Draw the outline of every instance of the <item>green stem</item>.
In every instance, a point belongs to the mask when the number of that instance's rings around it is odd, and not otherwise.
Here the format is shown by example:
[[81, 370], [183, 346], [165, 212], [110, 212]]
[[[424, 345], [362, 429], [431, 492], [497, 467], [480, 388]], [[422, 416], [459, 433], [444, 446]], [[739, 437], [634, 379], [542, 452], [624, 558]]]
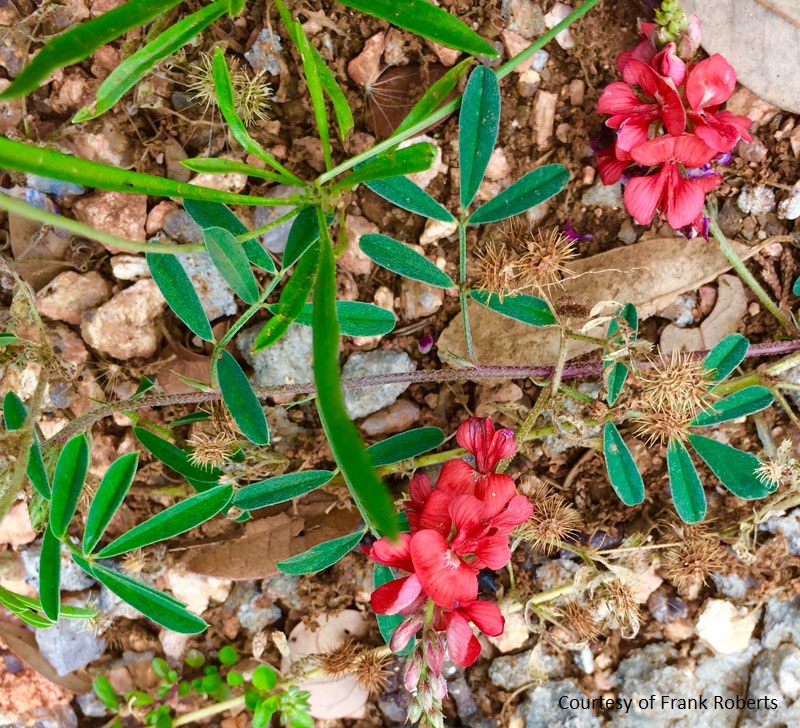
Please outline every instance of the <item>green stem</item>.
[[468, 301], [468, 297], [466, 288], [467, 268], [466, 222], [462, 219], [459, 223], [458, 227], [459, 241], [459, 300], [464, 329], [466, 343], [467, 357], [470, 361], [474, 362], [475, 358], [471, 331], [469, 322]]
[[99, 230], [75, 220], [42, 210], [32, 205], [4, 194], [0, 194], [0, 209], [55, 228], [65, 230], [79, 236], [132, 253], [181, 254], [204, 251], [205, 247], [201, 244], [187, 244], [175, 245], [142, 243], [118, 237]]
[[734, 269], [755, 294], [764, 306], [786, 330], [794, 334], [797, 329], [750, 272], [721, 230], [716, 219], [711, 211], [707, 207], [705, 213], [710, 218], [710, 232], [717, 241], [720, 249]]
[[[299, 202], [289, 212], [281, 216], [275, 220], [263, 226], [254, 229], [240, 235], [236, 236], [237, 241], [242, 242], [255, 238], [271, 230], [297, 215], [298, 212]], [[287, 198], [287, 204], [292, 204], [294, 200], [294, 198]], [[305, 202], [308, 198], [298, 198]]]
[[175, 728], [179, 728], [180, 726], [189, 725], [196, 722], [245, 705], [245, 697], [242, 695], [231, 699], [202, 708], [183, 715], [174, 719], [171, 725]]
[[559, 598], [573, 593], [575, 590], [574, 584], [570, 583], [536, 594], [528, 600], [528, 604], [533, 605], [541, 604], [553, 601]]

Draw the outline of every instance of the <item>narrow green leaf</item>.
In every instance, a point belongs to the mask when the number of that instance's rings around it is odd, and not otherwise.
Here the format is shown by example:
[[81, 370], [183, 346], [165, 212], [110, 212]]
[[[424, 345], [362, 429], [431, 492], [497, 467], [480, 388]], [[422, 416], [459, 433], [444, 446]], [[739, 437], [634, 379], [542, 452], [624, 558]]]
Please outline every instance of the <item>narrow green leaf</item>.
[[771, 405], [774, 400], [774, 396], [770, 390], [762, 386], [751, 386], [735, 392], [713, 403], [709, 408], [698, 414], [690, 424], [694, 426], [705, 426], [714, 425], [761, 411]]
[[77, 564], [125, 602], [133, 607], [157, 624], [173, 631], [183, 634], [196, 634], [205, 630], [208, 625], [199, 617], [188, 611], [183, 604], [163, 593], [138, 581], [98, 563], [89, 564], [78, 557], [73, 557]]
[[18, 343], [23, 340], [16, 335], [12, 333], [0, 333], [0, 347], [4, 347]]
[[88, 468], [89, 462], [89, 446], [85, 436], [81, 434], [70, 439], [64, 447], [58, 459], [54, 474], [52, 488], [52, 498], [49, 522], [55, 536], [59, 538], [63, 537], [74, 514]]
[[466, 211], [473, 199], [483, 178], [496, 142], [499, 126], [501, 105], [498, 79], [494, 72], [486, 66], [477, 66], [470, 76], [464, 93], [460, 111], [458, 144], [459, 152], [460, 194], [460, 203], [462, 210]]
[[709, 351], [703, 363], [705, 369], [709, 370], [710, 374], [709, 378], [713, 381], [720, 382], [732, 373], [745, 357], [749, 348], [749, 341], [739, 333], [727, 336]]
[[[337, 316], [340, 326], [340, 334], [347, 336], [370, 336], [383, 335], [392, 331], [396, 324], [396, 318], [393, 312], [373, 304], [355, 301], [336, 301]], [[313, 303], [306, 303], [295, 321], [298, 325], [307, 326], [312, 326], [312, 319]], [[277, 306], [273, 304], [266, 307], [273, 313], [277, 312]]]
[[[243, 235], [249, 232], [246, 227], [227, 206], [220, 203], [206, 201], [184, 200], [184, 209], [197, 224], [204, 230], [215, 227], [223, 228], [235, 236]], [[276, 268], [272, 259], [256, 238], [252, 238], [241, 243], [251, 263], [270, 273], [276, 273]]]
[[614, 316], [609, 323], [606, 334], [607, 338], [618, 343], [623, 343], [621, 337], [613, 338], [620, 330], [620, 319], [626, 322], [632, 333], [632, 337], [636, 339], [636, 333], [638, 329], [638, 312], [633, 304], [628, 303], [616, 311]]
[[228, 204], [276, 206], [287, 204], [284, 198], [272, 198], [244, 195], [217, 190], [192, 184], [179, 182], [166, 178], [125, 170], [109, 165], [90, 161], [26, 143], [14, 141], [0, 135], [0, 167], [39, 175], [62, 181], [72, 182], [99, 189], [156, 196], [215, 201]]
[[415, 173], [429, 169], [436, 155], [436, 148], [430, 143], [423, 142], [379, 155], [356, 167], [353, 172], [343, 178], [330, 189], [332, 193], [344, 189], [350, 189], [358, 184]]
[[152, 277], [165, 299], [169, 307], [190, 330], [205, 341], [214, 342], [214, 336], [208, 319], [204, 311], [199, 297], [191, 281], [176, 255], [147, 253], [145, 257]]
[[121, 62], [102, 83], [97, 92], [95, 103], [88, 107], [83, 107], [73, 118], [73, 123], [83, 122], [101, 115], [112, 108], [140, 79], [143, 74], [161, 60], [172, 54], [227, 12], [230, 0], [218, 0], [175, 23], [142, 48]]
[[427, 218], [447, 222], [455, 222], [455, 219], [450, 212], [426, 192], [406, 177], [401, 176], [382, 180], [378, 180], [366, 183], [366, 187], [398, 207]]
[[296, 216], [289, 231], [281, 265], [284, 270], [292, 266], [305, 253], [308, 248], [319, 240], [319, 233], [316, 208], [312, 206], [301, 209]]
[[378, 467], [412, 458], [437, 447], [443, 443], [445, 438], [443, 431], [437, 427], [423, 427], [396, 434], [386, 439], [369, 446], [366, 451], [372, 459], [374, 466]]
[[362, 539], [366, 531], [362, 530], [355, 533], [344, 536], [316, 545], [304, 552], [277, 563], [278, 568], [284, 573], [300, 575], [314, 573], [321, 571], [336, 563], [354, 548]]
[[138, 452], [133, 452], [122, 456], [113, 462], [105, 474], [92, 501], [86, 520], [86, 525], [83, 538], [83, 552], [87, 554], [91, 553], [99, 542], [113, 517], [122, 503], [132, 484], [138, 466]]
[[116, 712], [119, 708], [119, 699], [110, 683], [106, 677], [101, 674], [94, 679], [92, 685], [95, 693], [102, 703], [110, 710]]
[[229, 503], [233, 494], [232, 485], [221, 485], [204, 492], [193, 495], [158, 513], [117, 538], [98, 552], [98, 558], [108, 558], [165, 540], [186, 532], [212, 518], [223, 510]]
[[239, 490], [234, 497], [233, 503], [235, 507], [249, 511], [287, 501], [299, 497], [320, 487], [329, 481], [333, 476], [332, 471], [320, 470], [312, 470], [285, 474], [247, 485]]
[[677, 513], [683, 521], [692, 524], [700, 521], [705, 517], [707, 507], [706, 500], [702, 485], [687, 450], [680, 442], [674, 440], [669, 443], [667, 451], [667, 463], [672, 497]]
[[[389, 644], [396, 628], [404, 618], [402, 614], [388, 615], [376, 614], [379, 629], [384, 640], [387, 645]], [[395, 579], [395, 575], [392, 569], [382, 564], [374, 563], [373, 574], [373, 584], [376, 589], [381, 586]], [[415, 638], [412, 638], [409, 642], [403, 649], [396, 653], [401, 656], [406, 655], [414, 649]]]
[[150, 379], [146, 376], [142, 376], [135, 392], [131, 399], [138, 398], [155, 387], [155, 382]]
[[424, 256], [403, 243], [385, 235], [377, 234], [367, 234], [360, 237], [359, 244], [362, 251], [371, 259], [382, 267], [404, 277], [431, 285], [444, 288], [454, 288], [455, 284], [450, 277]]
[[242, 433], [254, 444], [264, 446], [269, 444], [270, 437], [266, 419], [263, 409], [251, 386], [250, 382], [238, 362], [229, 352], [222, 350], [221, 357], [217, 363], [217, 373], [221, 394], [227, 408]]
[[626, 365], [618, 361], [613, 363], [611, 370], [608, 375], [607, 392], [607, 402], [609, 406], [613, 406], [619, 396], [628, 374], [628, 369]]
[[393, 136], [397, 136], [418, 123], [435, 111], [456, 88], [461, 78], [473, 62], [473, 58], [467, 58], [451, 68], [440, 78], [429, 87], [423, 96], [415, 105], [394, 132]]
[[133, 432], [142, 445], [158, 459], [185, 478], [194, 485], [199, 483], [207, 485], [205, 489], [218, 482], [223, 473], [217, 468], [202, 468], [191, 463], [189, 454], [146, 429], [134, 426]]
[[201, 410], [199, 410], [178, 418], [168, 425], [170, 429], [172, 429], [189, 424], [193, 424], [199, 422], [207, 422], [210, 418], [209, 413]]
[[259, 291], [257, 282], [250, 266], [250, 262], [240, 242], [235, 238], [233, 234], [223, 228], [213, 227], [204, 230], [204, 242], [207, 250], [219, 272], [240, 298], [249, 304], [255, 303], [259, 297]]
[[769, 485], [769, 481], [763, 481], [756, 475], [756, 470], [761, 464], [757, 457], [728, 445], [706, 437], [695, 434], [689, 434], [689, 441], [696, 451], [714, 474], [731, 493], [743, 499], [751, 500], [765, 497], [776, 489], [776, 484]]
[[46, 616], [53, 621], [58, 621], [60, 612], [61, 549], [61, 542], [53, 533], [49, 525], [44, 531], [40, 556], [39, 573], [39, 590], [42, 609]]
[[[34, 431], [31, 447], [29, 451], [26, 472], [27, 476], [38, 493], [48, 501], [51, 497], [50, 485], [37, 436]], [[10, 431], [20, 429], [24, 424], [27, 417], [27, 410], [21, 399], [14, 392], [8, 391], [5, 396], [3, 402], [3, 411], [6, 428]]]
[[502, 303], [496, 295], [492, 295], [486, 291], [472, 290], [469, 295], [478, 303], [500, 314], [536, 327], [552, 325], [557, 323], [548, 305], [544, 300], [525, 294], [506, 295]]
[[200, 173], [221, 174], [241, 174], [256, 178], [280, 183], [284, 181], [284, 176], [243, 162], [221, 158], [213, 158], [201, 157], [181, 160], [181, 164], [192, 171]]
[[145, 24], [166, 13], [173, 7], [178, 4], [180, 0], [131, 0], [99, 16], [81, 24], [75, 25], [52, 39], [38, 52], [7, 89], [0, 96], [1, 101], [25, 95], [31, 92], [54, 71], [87, 58], [98, 48], [125, 34], [129, 30]]
[[340, 137], [344, 142], [354, 127], [353, 115], [348, 103], [346, 96], [337, 83], [333, 74], [323, 60], [314, 46], [309, 42], [308, 48], [323, 90], [333, 104], [334, 112], [339, 129]]
[[339, 0], [342, 4], [386, 21], [412, 33], [441, 44], [467, 53], [495, 58], [498, 54], [495, 48], [476, 33], [465, 23], [425, 0]]
[[634, 506], [643, 502], [645, 493], [643, 481], [635, 462], [627, 446], [617, 428], [613, 423], [606, 423], [603, 432], [603, 448], [608, 476], [612, 486], [620, 499], [626, 506]]
[[[380, 534], [392, 538], [397, 534], [397, 523], [392, 500], [385, 485], [378, 477], [355, 426], [346, 413], [343, 399], [339, 366], [339, 329], [336, 319], [336, 268], [331, 241], [324, 228], [320, 247], [321, 258], [315, 286], [313, 306], [313, 360], [315, 379], [317, 386], [317, 408], [329, 444], [355, 502], [366, 522]], [[320, 209], [320, 219], [324, 219]]]
[[800, 296], [800, 277], [798, 277], [795, 281], [793, 287], [793, 291], [794, 295], [799, 296]]
[[569, 179], [569, 174], [564, 166], [557, 164], [553, 164], [540, 167], [525, 175], [493, 199], [486, 203], [472, 214], [467, 222], [473, 225], [496, 222], [521, 213], [559, 193], [566, 185]]

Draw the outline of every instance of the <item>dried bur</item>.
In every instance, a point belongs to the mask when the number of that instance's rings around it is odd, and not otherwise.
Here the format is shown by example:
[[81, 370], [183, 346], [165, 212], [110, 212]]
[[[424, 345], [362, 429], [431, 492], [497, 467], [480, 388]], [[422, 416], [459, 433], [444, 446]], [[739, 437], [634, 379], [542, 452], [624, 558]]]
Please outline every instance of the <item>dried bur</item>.
[[800, 475], [800, 463], [792, 456], [793, 444], [790, 439], [784, 439], [772, 457], [765, 456], [760, 458], [761, 463], [755, 470], [755, 474], [764, 484], [776, 490], [781, 485], [788, 485], [792, 488], [796, 488]]
[[578, 535], [582, 520], [580, 513], [559, 494], [548, 490], [546, 484], [537, 477], [528, 475], [520, 480], [520, 491], [530, 499], [534, 506], [534, 511], [530, 518], [515, 529], [514, 536], [545, 554], [549, 554], [559, 550], [564, 542], [573, 539]]
[[683, 524], [672, 524], [672, 528], [680, 540], [677, 545], [666, 550], [662, 558], [661, 570], [664, 576], [675, 586], [682, 598], [689, 600], [696, 599], [701, 589], [713, 572], [722, 568], [726, 560], [726, 552], [720, 541], [703, 526]]
[[193, 449], [189, 456], [190, 463], [198, 467], [223, 468], [230, 460], [233, 454], [239, 446], [239, 434], [234, 422], [226, 408], [216, 403], [212, 403], [208, 421], [195, 428], [186, 443]]
[[387, 686], [392, 673], [386, 669], [387, 656], [384, 651], [364, 646], [350, 639], [346, 639], [335, 648], [320, 655], [315, 656], [314, 661], [317, 668], [327, 675], [336, 678], [346, 675], [352, 675], [362, 687], [372, 694], [380, 694]]

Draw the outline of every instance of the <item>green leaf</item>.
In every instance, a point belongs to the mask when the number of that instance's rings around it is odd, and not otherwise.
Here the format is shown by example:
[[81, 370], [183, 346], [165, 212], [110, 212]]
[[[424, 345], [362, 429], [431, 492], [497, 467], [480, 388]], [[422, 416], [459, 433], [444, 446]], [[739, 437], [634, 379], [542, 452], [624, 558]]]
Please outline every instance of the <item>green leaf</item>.
[[25, 95], [31, 92], [55, 70], [88, 58], [96, 49], [123, 35], [130, 30], [146, 23], [166, 13], [173, 7], [178, 4], [180, 0], [130, 0], [122, 5], [88, 21], [72, 27], [56, 36], [44, 45], [12, 83], [0, 96], [1, 101]]
[[12, 333], [0, 333], [0, 347], [4, 347], [18, 343], [22, 341], [22, 339], [16, 335]]
[[686, 448], [678, 440], [671, 440], [668, 446], [667, 453], [667, 462], [670, 486], [672, 497], [677, 513], [684, 522], [692, 524], [701, 521], [706, 515], [706, 500], [702, 485]]
[[345, 141], [354, 126], [354, 120], [346, 96], [337, 83], [333, 74], [327, 66], [313, 45], [309, 43], [308, 48], [323, 90], [333, 104], [334, 110], [341, 139]]
[[208, 625], [199, 617], [188, 611], [182, 603], [155, 589], [98, 563], [89, 564], [79, 557], [73, 557], [77, 564], [125, 602], [159, 625], [182, 634], [196, 634], [205, 630]]
[[146, 261], [152, 277], [165, 299], [170, 308], [191, 331], [205, 341], [214, 342], [213, 332], [198, 295], [191, 281], [176, 255], [166, 254], [146, 253]]
[[[26, 472], [27, 476], [38, 493], [48, 501], [51, 497], [50, 485], [37, 436], [34, 431], [31, 447], [29, 451]], [[24, 424], [27, 417], [27, 410], [21, 399], [14, 392], [8, 391], [5, 396], [3, 402], [3, 414], [7, 430], [11, 431], [20, 429]]]
[[[197, 224], [204, 230], [215, 227], [223, 228], [235, 236], [245, 235], [249, 232], [245, 225], [224, 204], [208, 201], [184, 200], [184, 209]], [[276, 268], [272, 259], [256, 238], [251, 238], [241, 243], [250, 262], [270, 273], [276, 273]]]
[[322, 470], [312, 470], [281, 475], [242, 487], [234, 496], [233, 505], [238, 508], [249, 511], [287, 501], [296, 498], [314, 490], [329, 482], [333, 475], [332, 471]]
[[231, 645], [225, 645], [219, 650], [218, 657], [219, 662], [223, 665], [230, 666], [236, 664], [238, 657], [236, 650]]
[[331, 193], [346, 189], [350, 189], [358, 184], [415, 173], [429, 169], [436, 155], [436, 148], [431, 143], [421, 142], [401, 149], [397, 149], [377, 156], [354, 168], [353, 172], [343, 178], [331, 188]]
[[88, 468], [89, 462], [89, 446], [86, 437], [81, 434], [71, 438], [64, 447], [58, 459], [54, 473], [52, 489], [52, 499], [50, 513], [50, 526], [55, 536], [59, 538], [63, 537], [74, 514]]
[[451, 68], [440, 78], [428, 88], [424, 95], [415, 105], [394, 132], [393, 136], [398, 136], [427, 117], [435, 111], [455, 89], [464, 74], [473, 62], [473, 58], [467, 58]]
[[[388, 615], [376, 614], [379, 629], [383, 638], [387, 645], [389, 644], [396, 628], [404, 618], [401, 614]], [[373, 583], [375, 589], [395, 579], [395, 575], [392, 569], [382, 564], [374, 563], [373, 576]], [[404, 648], [395, 654], [402, 656], [409, 654], [414, 649], [415, 638], [412, 638]]]
[[276, 711], [276, 707], [267, 700], [262, 700], [257, 705], [253, 713], [252, 724], [252, 728], [266, 728], [270, 723], [272, 717]]
[[409, 459], [435, 448], [442, 444], [445, 439], [443, 431], [437, 427], [422, 427], [397, 434], [368, 447], [367, 451], [376, 467], [398, 462]]
[[638, 312], [633, 304], [628, 303], [616, 311], [614, 316], [609, 323], [606, 335], [609, 340], [619, 344], [625, 343], [621, 337], [614, 338], [620, 329], [620, 319], [625, 321], [632, 333], [632, 338], [636, 339], [636, 333], [638, 329]]
[[[396, 324], [396, 316], [390, 311], [370, 303], [354, 301], [336, 301], [336, 308], [337, 316], [343, 336], [370, 336], [381, 335], [391, 332]], [[312, 326], [313, 303], [306, 303], [297, 318], [296, 323], [303, 326]], [[277, 312], [277, 306], [271, 305], [266, 307], [272, 312]]]
[[210, 418], [210, 413], [200, 410], [178, 418], [168, 425], [170, 429], [172, 429], [186, 425], [195, 423], [208, 421]]
[[284, 573], [300, 575], [314, 573], [321, 571], [336, 563], [354, 548], [362, 539], [366, 531], [362, 530], [355, 533], [333, 539], [316, 545], [304, 552], [277, 563], [278, 568]]
[[404, 277], [431, 285], [444, 288], [454, 288], [455, 284], [450, 277], [424, 256], [403, 243], [385, 235], [377, 234], [366, 234], [361, 236], [359, 243], [362, 251], [371, 259], [382, 267]]
[[455, 219], [450, 212], [426, 192], [408, 178], [402, 176], [381, 180], [366, 183], [366, 187], [393, 204], [401, 208], [424, 217], [445, 222], [455, 222]]
[[525, 175], [493, 199], [486, 203], [472, 214], [467, 222], [473, 225], [496, 222], [521, 213], [559, 193], [566, 185], [569, 179], [569, 173], [563, 165], [555, 164], [540, 167]]
[[498, 79], [494, 72], [486, 66], [478, 66], [473, 71], [469, 78], [463, 97], [460, 114], [458, 143], [459, 153], [460, 188], [460, 203], [462, 210], [466, 211], [473, 199], [483, 178], [496, 142], [499, 126], [501, 105]]
[[704, 368], [710, 371], [709, 379], [719, 382], [729, 376], [745, 357], [749, 348], [749, 341], [740, 334], [732, 334], [726, 337], [710, 350], [703, 363]]
[[151, 175], [120, 169], [110, 165], [89, 161], [48, 149], [16, 141], [0, 136], [0, 167], [39, 175], [62, 181], [72, 182], [99, 189], [164, 197], [205, 200], [242, 205], [286, 205], [286, 200], [282, 198], [269, 198], [231, 193]]
[[155, 387], [155, 382], [150, 379], [146, 376], [142, 376], [135, 392], [131, 399], [138, 398]]
[[[339, 362], [339, 330], [336, 318], [336, 267], [331, 242], [325, 227], [320, 247], [321, 255], [313, 303], [313, 364], [317, 393], [316, 402], [322, 425], [333, 454], [357, 506], [368, 525], [382, 535], [392, 538], [397, 534], [397, 525], [393, 502], [385, 485], [378, 477], [361, 441], [358, 431], [346, 412], [342, 395]], [[323, 219], [321, 210], [317, 213]]]
[[222, 48], [217, 47], [214, 52], [212, 68], [217, 101], [220, 111], [236, 141], [242, 146], [244, 150], [265, 162], [283, 176], [283, 181], [288, 184], [302, 186], [304, 182], [283, 167], [274, 156], [269, 153], [257, 142], [248, 133], [244, 123], [237, 113], [232, 81]]
[[199, 157], [181, 160], [181, 165], [194, 172], [216, 174], [239, 174], [280, 183], [284, 181], [284, 176], [243, 162], [221, 158]]
[[762, 386], [751, 386], [735, 392], [713, 403], [709, 408], [698, 414], [689, 426], [705, 426], [717, 424], [758, 412], [769, 406], [774, 400], [774, 396], [770, 390]]
[[86, 525], [83, 538], [83, 551], [85, 555], [92, 552], [102, 537], [108, 525], [122, 503], [132, 484], [138, 466], [138, 452], [133, 452], [122, 456], [113, 462], [105, 474], [92, 501], [86, 520]]
[[793, 291], [794, 295], [799, 296], [800, 296], [800, 277], [798, 277], [795, 281], [793, 287]]
[[381, 19], [410, 32], [446, 46], [474, 55], [479, 55], [494, 58], [498, 56], [497, 51], [466, 24], [439, 8], [423, 0], [338, 0], [344, 5]]
[[111, 109], [140, 79], [143, 74], [161, 60], [171, 55], [219, 18], [226, 13], [229, 7], [229, 0], [217, 0], [170, 26], [152, 41], [117, 65], [100, 86], [97, 92], [95, 103], [88, 107], [83, 107], [73, 118], [73, 124], [93, 119]]
[[689, 434], [689, 441], [696, 451], [714, 474], [731, 493], [743, 499], [751, 500], [765, 497], [774, 491], [777, 485], [762, 481], [756, 474], [756, 470], [761, 464], [757, 457], [728, 445], [706, 437], [695, 434]]
[[40, 556], [39, 575], [39, 590], [42, 609], [46, 616], [55, 622], [59, 620], [60, 606], [61, 554], [61, 542], [53, 533], [49, 525], [44, 531]]
[[266, 419], [263, 409], [246, 375], [236, 360], [229, 352], [222, 350], [221, 357], [217, 363], [217, 373], [221, 394], [226, 406], [241, 432], [254, 444], [264, 446], [269, 444], [270, 437]]
[[209, 488], [212, 484], [216, 484], [223, 473], [217, 468], [202, 468], [191, 463], [189, 454], [146, 429], [134, 426], [133, 432], [142, 445], [161, 461], [173, 470], [182, 475], [197, 488], [198, 484], [204, 486], [204, 490]]
[[92, 685], [95, 693], [102, 703], [111, 711], [116, 712], [119, 708], [119, 700], [112, 686], [106, 677], [100, 674], [93, 681]]
[[613, 363], [611, 370], [608, 375], [607, 394], [607, 402], [609, 406], [613, 406], [617, 399], [627, 378], [628, 372], [627, 366], [621, 362], [618, 361]]
[[634, 506], [643, 502], [645, 493], [643, 481], [630, 451], [614, 423], [606, 423], [603, 432], [603, 448], [608, 476], [612, 486], [620, 499], [626, 506]]
[[553, 325], [557, 323], [548, 305], [544, 300], [525, 294], [506, 295], [502, 303], [496, 295], [492, 295], [486, 291], [472, 290], [469, 295], [478, 303], [498, 313], [508, 317], [536, 327]]
[[255, 688], [262, 692], [267, 692], [273, 689], [277, 683], [277, 673], [270, 667], [264, 664], [260, 664], [254, 669], [252, 677], [252, 683]]
[[204, 230], [204, 242], [207, 250], [219, 272], [240, 298], [249, 304], [255, 303], [259, 297], [259, 291], [257, 282], [250, 266], [250, 262], [241, 244], [233, 234], [223, 228], [215, 227]]
[[300, 210], [296, 216], [289, 231], [286, 246], [284, 250], [281, 265], [284, 270], [290, 267], [315, 243], [319, 240], [319, 233], [316, 208], [312, 207], [307, 207]]
[[220, 485], [208, 490], [191, 496], [163, 510], [120, 536], [98, 552], [98, 558], [108, 558], [168, 539], [186, 532], [212, 518], [227, 507], [233, 495], [233, 487], [229, 485]]

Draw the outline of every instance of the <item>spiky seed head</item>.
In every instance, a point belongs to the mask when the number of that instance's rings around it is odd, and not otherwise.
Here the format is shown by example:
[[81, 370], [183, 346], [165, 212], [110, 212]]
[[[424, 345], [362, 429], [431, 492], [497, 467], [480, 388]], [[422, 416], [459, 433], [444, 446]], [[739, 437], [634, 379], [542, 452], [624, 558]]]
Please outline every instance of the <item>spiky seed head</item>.
[[647, 441], [648, 445], [661, 444], [665, 445], [674, 440], [684, 443], [688, 438], [688, 425], [693, 418], [685, 414], [679, 414], [669, 411], [646, 411], [633, 419], [638, 426], [635, 434]]
[[534, 506], [534, 511], [528, 520], [519, 527], [514, 533], [544, 553], [550, 553], [560, 548], [563, 541], [577, 534], [582, 520], [580, 514], [558, 494], [552, 494], [548, 496], [532, 499]]
[[199, 467], [222, 467], [230, 458], [236, 441], [232, 439], [230, 433], [223, 431], [212, 434], [201, 432], [195, 433], [188, 439], [188, 443], [193, 449], [189, 457], [191, 463]]
[[123, 555], [121, 559], [121, 567], [123, 571], [129, 574], [140, 574], [149, 566], [149, 559], [142, 549], [136, 549]]
[[596, 617], [594, 611], [590, 605], [584, 604], [574, 599], [569, 599], [556, 609], [557, 620], [563, 629], [573, 636], [576, 642], [589, 642], [597, 639], [601, 634], [601, 626]]
[[682, 593], [690, 593], [696, 591], [705, 584], [709, 576], [715, 571], [722, 568], [725, 562], [725, 553], [719, 542], [712, 537], [701, 532], [693, 532], [689, 530], [684, 541], [677, 546], [667, 550], [663, 557], [662, 564], [662, 570], [669, 581]]
[[512, 258], [513, 253], [502, 243], [490, 238], [486, 244], [483, 252], [477, 254], [479, 265], [479, 287], [488, 293], [490, 298], [495, 294], [501, 303], [506, 295], [513, 295], [522, 291], [517, 284], [517, 264]]
[[615, 578], [604, 584], [604, 592], [611, 613], [629, 638], [638, 634], [641, 621], [641, 605], [636, 595], [633, 583], [627, 579]]
[[317, 661], [320, 669], [330, 676], [338, 676], [354, 672], [356, 662], [360, 652], [360, 648], [358, 644], [351, 639], [346, 639], [336, 647], [318, 656]]
[[640, 372], [638, 377], [642, 387], [642, 398], [644, 406], [652, 412], [663, 411], [686, 417], [690, 420], [709, 407], [715, 398], [711, 390], [712, 382], [709, 378], [709, 372], [704, 368], [702, 360], [696, 358], [689, 354], [674, 350], [669, 360], [660, 362], [653, 362], [651, 367]]
[[374, 650], [370, 649], [362, 652], [359, 657], [354, 666], [354, 675], [361, 686], [367, 690], [370, 694], [379, 694], [388, 686], [391, 675], [391, 672], [386, 667], [387, 658]]
[[520, 273], [520, 278], [524, 286], [543, 293], [552, 286], [563, 286], [563, 278], [571, 272], [565, 265], [577, 256], [574, 243], [556, 229], [547, 234], [538, 231], [527, 240], [527, 249], [519, 263]]

